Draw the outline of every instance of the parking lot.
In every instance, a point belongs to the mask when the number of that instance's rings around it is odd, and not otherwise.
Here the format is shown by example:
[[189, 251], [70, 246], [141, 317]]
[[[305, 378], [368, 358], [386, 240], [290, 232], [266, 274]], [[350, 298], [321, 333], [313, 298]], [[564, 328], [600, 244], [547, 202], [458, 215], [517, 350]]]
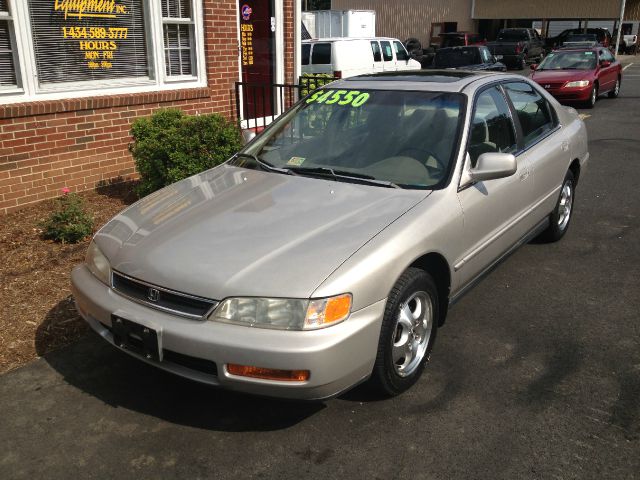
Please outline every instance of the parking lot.
[[127, 357], [92, 334], [76, 344], [0, 377], [0, 437], [4, 440], [0, 456], [0, 478], [380, 478], [488, 478], [640, 479], [640, 222], [638, 218], [640, 199], [640, 62], [626, 69], [619, 100], [601, 99], [593, 110], [583, 110], [590, 137], [590, 163], [578, 186], [573, 223], [563, 241], [550, 245], [532, 243], [521, 248], [451, 310], [445, 327], [439, 332], [430, 365], [418, 384], [398, 398], [381, 400], [362, 387], [324, 403], [293, 403], [220, 391], [169, 375]]

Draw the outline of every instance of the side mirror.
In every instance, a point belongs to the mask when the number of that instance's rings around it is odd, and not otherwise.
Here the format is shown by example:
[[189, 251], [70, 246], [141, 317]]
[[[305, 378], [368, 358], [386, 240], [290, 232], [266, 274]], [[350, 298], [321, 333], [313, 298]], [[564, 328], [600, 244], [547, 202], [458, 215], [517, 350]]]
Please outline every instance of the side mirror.
[[606, 68], [610, 66], [612, 62], [607, 60], [605, 60], [601, 62], [600, 65], [602, 68]]
[[517, 160], [513, 154], [493, 152], [487, 152], [479, 156], [476, 166], [469, 170], [469, 175], [472, 180], [477, 182], [502, 178], [513, 175], [517, 169]]
[[531, 70], [534, 71], [538, 68], [538, 64], [531, 64], [530, 67]]

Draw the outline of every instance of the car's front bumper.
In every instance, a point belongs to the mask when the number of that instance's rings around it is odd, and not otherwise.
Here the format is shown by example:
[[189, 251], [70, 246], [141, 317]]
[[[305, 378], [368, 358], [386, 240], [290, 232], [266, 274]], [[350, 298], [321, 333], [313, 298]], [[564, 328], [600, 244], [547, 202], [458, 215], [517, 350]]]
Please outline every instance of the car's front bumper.
[[[288, 331], [264, 329], [187, 319], [150, 308], [123, 297], [97, 279], [85, 266], [81, 265], [72, 271], [72, 288], [78, 310], [91, 327], [106, 340], [113, 344], [114, 340], [111, 331], [113, 314], [157, 331], [161, 348], [166, 354], [163, 361], [150, 360], [128, 350], [123, 350], [150, 364], [187, 378], [213, 385], [254, 394], [299, 399], [320, 399], [332, 397], [366, 379], [371, 373], [376, 355], [380, 330], [385, 304], [385, 299], [353, 313], [348, 319], [340, 324], [316, 331]], [[303, 382], [271, 381], [230, 375], [225, 366], [230, 363], [286, 370], [310, 370], [310, 378]]]
[[549, 93], [561, 103], [570, 103], [585, 102], [589, 100], [593, 86], [591, 85], [584, 87], [565, 87], [554, 89], [545, 89]]

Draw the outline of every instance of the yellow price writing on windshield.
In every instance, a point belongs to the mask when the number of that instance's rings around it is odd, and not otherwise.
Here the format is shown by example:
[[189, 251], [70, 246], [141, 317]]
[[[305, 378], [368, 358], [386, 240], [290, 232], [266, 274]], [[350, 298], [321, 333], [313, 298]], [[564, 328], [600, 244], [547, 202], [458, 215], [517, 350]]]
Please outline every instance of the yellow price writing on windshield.
[[335, 104], [345, 106], [349, 105], [356, 108], [361, 106], [368, 101], [370, 94], [365, 92], [341, 90], [317, 90], [306, 101], [306, 103]]

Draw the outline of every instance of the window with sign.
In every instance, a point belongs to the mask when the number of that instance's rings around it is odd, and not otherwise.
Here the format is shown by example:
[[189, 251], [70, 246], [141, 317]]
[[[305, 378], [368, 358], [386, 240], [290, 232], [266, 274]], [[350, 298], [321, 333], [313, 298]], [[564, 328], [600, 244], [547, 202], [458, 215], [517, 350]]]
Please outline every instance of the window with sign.
[[204, 84], [204, 69], [198, 67], [204, 60], [202, 33], [202, 2], [194, 0], [0, 0], [0, 94], [12, 86], [14, 96], [20, 86], [23, 90], [22, 97], [34, 97], [52, 92], [89, 90], [133, 86], [176, 88], [183, 82], [190, 87], [195, 83]]

